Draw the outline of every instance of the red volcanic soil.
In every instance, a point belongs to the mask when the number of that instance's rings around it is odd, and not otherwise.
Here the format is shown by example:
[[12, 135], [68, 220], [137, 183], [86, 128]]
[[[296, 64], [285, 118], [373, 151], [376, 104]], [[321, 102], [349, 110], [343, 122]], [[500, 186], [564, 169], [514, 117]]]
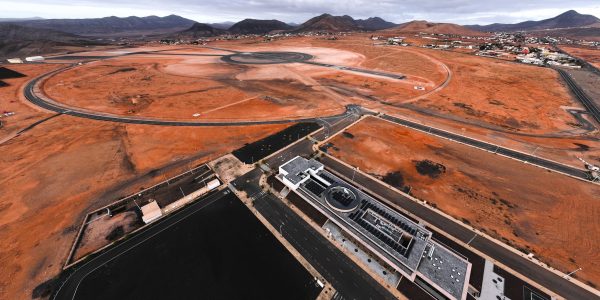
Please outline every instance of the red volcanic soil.
[[2, 66], [27, 76], [26, 77], [5, 79], [1, 80], [8, 84], [8, 86], [0, 87], [0, 113], [4, 113], [4, 111], [16, 113], [13, 116], [0, 118], [3, 125], [0, 129], [0, 141], [12, 136], [15, 132], [45, 117], [51, 116], [51, 113], [37, 111], [30, 105], [22, 99], [22, 89], [28, 81], [37, 76], [62, 67], [61, 65], [29, 64], [13, 64]]
[[[570, 46], [560, 46], [561, 49], [573, 56], [577, 57], [586, 61], [594, 66], [600, 70], [600, 48], [596, 47], [586, 47], [580, 46], [582, 47]], [[600, 27], [598, 30], [600, 31]]]
[[580, 103], [573, 98], [555, 70], [514, 63], [496, 59], [492, 59], [451, 52], [422, 49], [426, 53], [445, 63], [453, 74], [448, 86], [439, 92], [411, 104], [430, 110], [435, 113], [460, 117], [474, 123], [484, 122], [508, 131], [534, 133], [543, 133], [563, 131], [577, 128], [571, 125], [575, 120], [562, 106], [581, 107]]
[[[407, 75], [405, 80], [398, 80], [305, 64], [261, 65], [231, 65], [221, 62], [218, 57], [181, 55], [186, 54], [222, 54], [226, 52], [196, 47], [154, 47], [92, 51], [80, 55], [108, 55], [145, 50], [170, 50], [163, 54], [130, 55], [81, 65], [51, 77], [43, 85], [44, 91], [54, 99], [67, 105], [116, 114], [182, 120], [260, 120], [320, 116], [341, 113], [347, 104], [355, 103], [384, 112], [424, 121], [431, 124], [569, 163], [582, 153], [587, 159], [600, 161], [600, 146], [593, 133], [582, 133], [562, 106], [580, 107], [552, 70], [455, 53], [408, 47], [374, 46], [368, 34], [356, 34], [332, 41], [317, 37], [286, 38], [265, 44], [262, 38], [212, 42], [211, 46], [247, 51], [298, 51], [314, 55], [316, 61]], [[287, 125], [201, 128], [129, 125], [89, 120], [63, 115], [52, 119], [19, 136], [0, 144], [0, 191], [11, 196], [0, 199], [0, 267], [0, 299], [28, 299], [34, 287], [58, 274], [81, 220], [86, 212], [182, 171], [192, 164], [204, 162], [280, 130]], [[543, 259], [562, 270], [571, 269], [575, 264], [585, 266], [580, 278], [598, 283], [597, 246], [597, 205], [598, 191], [588, 184], [448, 142], [408, 131], [381, 121], [367, 120], [349, 129], [355, 138], [336, 137], [334, 155], [382, 177], [391, 172], [400, 172], [405, 184], [413, 186], [413, 193], [458, 218], [464, 217], [476, 226], [519, 247], [528, 247]], [[27, 103], [18, 89], [30, 78], [62, 66], [38, 64], [13, 67], [29, 78], [5, 80], [12, 86], [0, 88], [0, 103], [5, 110], [18, 112], [15, 116], [4, 119], [5, 128], [0, 129], [3, 138], [50, 114]], [[434, 178], [418, 173], [414, 162], [426, 160], [445, 165], [445, 172]], [[424, 92], [414, 89], [416, 85], [425, 87]], [[549, 138], [547, 134], [561, 135]]]
[[411, 194], [430, 203], [459, 220], [463, 220], [493, 236], [527, 252], [532, 252], [543, 261], [564, 272], [583, 267], [576, 277], [600, 285], [600, 255], [597, 250], [600, 245], [600, 224], [596, 221], [600, 215], [600, 186], [575, 179], [457, 143], [441, 139], [375, 118], [369, 117], [347, 130], [348, 134], [340, 134], [331, 140], [333, 147], [329, 148], [332, 155], [384, 180], [400, 189], [410, 187]]
[[59, 273], [82, 219], [87, 212], [107, 204], [119, 198], [186, 170], [192, 164], [197, 164], [218, 157], [255, 140], [259, 139], [283, 129], [287, 125], [234, 127], [218, 128], [163, 127], [140, 125], [126, 125], [82, 119], [69, 116], [61, 116], [46, 122], [22, 135], [0, 145], [0, 189], [5, 197], [0, 198], [0, 238], [3, 242], [0, 248], [0, 299], [18, 299], [29, 298], [34, 288]]
[[[201, 114], [200, 119], [254, 120], [267, 119], [272, 120], [338, 114], [344, 111], [344, 105], [337, 94], [333, 94], [322, 87], [313, 78], [295, 70], [293, 66], [270, 65], [262, 66], [233, 65], [220, 62], [217, 58], [183, 59], [177, 56], [156, 58], [151, 57], [126, 57], [96, 62], [65, 71], [52, 77], [44, 83], [44, 90], [50, 98], [70, 106], [122, 115], [130, 115], [170, 119], [196, 119], [192, 116], [197, 113]], [[242, 103], [251, 99], [260, 102], [261, 110], [244, 110]], [[238, 111], [232, 115], [219, 111], [227, 108]], [[265, 116], [264, 111], [270, 112]]]

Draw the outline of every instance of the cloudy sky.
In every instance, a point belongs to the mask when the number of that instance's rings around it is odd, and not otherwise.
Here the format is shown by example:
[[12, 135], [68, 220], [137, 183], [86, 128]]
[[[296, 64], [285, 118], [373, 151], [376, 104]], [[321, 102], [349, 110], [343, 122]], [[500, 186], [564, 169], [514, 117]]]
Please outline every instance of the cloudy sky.
[[448, 22], [462, 24], [486, 24], [496, 22], [510, 23], [528, 20], [537, 20], [552, 17], [567, 10], [574, 9], [581, 13], [592, 14], [600, 17], [600, 0], [594, 0], [171, 0], [167, 1], [149, 0], [106, 0], [98, 1], [76, 0], [0, 0], [1, 7], [0, 18], [24, 18], [36, 16], [46, 18], [90, 18], [110, 16], [139, 16], [156, 15], [161, 16], [175, 14], [201, 22], [207, 23], [227, 21], [238, 21], [245, 18], [270, 19], [278, 19], [283, 21], [300, 23], [314, 16], [325, 12], [336, 15], [350, 15], [356, 18], [364, 18], [372, 16], [378, 16], [390, 21], [399, 23], [417, 19], [422, 19], [437, 22]]

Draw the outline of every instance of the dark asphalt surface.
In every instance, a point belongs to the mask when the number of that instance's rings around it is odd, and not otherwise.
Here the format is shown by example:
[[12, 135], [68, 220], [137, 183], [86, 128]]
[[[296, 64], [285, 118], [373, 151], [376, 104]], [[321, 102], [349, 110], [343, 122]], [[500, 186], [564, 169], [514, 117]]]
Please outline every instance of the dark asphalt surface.
[[344, 70], [368, 74], [395, 79], [405, 79], [406, 77], [405, 75], [390, 73], [365, 69], [357, 68], [353, 67], [336, 65], [330, 64], [311, 61], [302, 61], [301, 63], [336, 69], [339, 70]]
[[[354, 181], [372, 191], [381, 197], [390, 201], [421, 219], [431, 224], [465, 243], [469, 242], [474, 237], [474, 232], [439, 214], [420, 204], [415, 202], [401, 194], [396, 192], [385, 185], [366, 176], [359, 172], [354, 173], [352, 169], [324, 155], [322, 162], [330, 169], [350, 179], [354, 175]], [[485, 238], [478, 237], [472, 240], [470, 245], [476, 249], [497, 260], [503, 264], [536, 282], [558, 294], [568, 299], [598, 299], [598, 296], [550, 272], [530, 261]]]
[[599, 124], [600, 122], [600, 110], [584, 91], [580, 88], [567, 71], [558, 68], [556, 69], [567, 84], [570, 89], [577, 98], [592, 115]]
[[584, 170], [572, 167], [538, 157], [527, 154], [497, 145], [441, 130], [425, 125], [387, 115], [382, 115], [381, 118], [401, 125], [429, 133], [441, 137], [466, 144], [484, 150], [521, 160], [531, 164], [567, 174], [572, 176], [586, 180], [589, 180], [589, 174]]
[[151, 225], [146, 229], [130, 237], [113, 247], [112, 247], [79, 266], [75, 267], [70, 275], [59, 288], [51, 299], [70, 300], [75, 298], [78, 286], [86, 277], [89, 274], [128, 250], [145, 241], [164, 230], [174, 225], [180, 221], [186, 218], [224, 196], [230, 191], [227, 188], [226, 190], [213, 193], [191, 204], [187, 207]]
[[271, 224], [275, 228], [280, 228], [284, 238], [335, 288], [338, 294], [338, 299], [395, 299], [395, 297], [339, 250], [328, 240], [317, 232], [293, 211], [272, 194], [262, 192], [257, 182], [262, 173], [258, 168], [235, 180], [233, 184], [237, 189], [246, 191], [254, 200], [254, 206]]
[[566, 109], [566, 111], [572, 115], [581, 125], [580, 129], [586, 130], [586, 131], [590, 132], [596, 130], [596, 129], [595, 125], [582, 116], [584, 114], [588, 114], [588, 112], [576, 109]]

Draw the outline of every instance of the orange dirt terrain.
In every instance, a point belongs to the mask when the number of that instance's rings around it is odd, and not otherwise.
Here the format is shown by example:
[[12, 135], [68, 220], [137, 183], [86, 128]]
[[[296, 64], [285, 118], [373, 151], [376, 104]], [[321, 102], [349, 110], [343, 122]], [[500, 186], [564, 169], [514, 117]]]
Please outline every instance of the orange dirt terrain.
[[[583, 164], [576, 158], [581, 157], [600, 163], [600, 145], [597, 131], [588, 132], [572, 115], [566, 112], [566, 108], [584, 109], [571, 94], [554, 70], [477, 56], [415, 47], [373, 46], [368, 36], [356, 35], [333, 41], [320, 39], [300, 40], [301, 44], [310, 44], [315, 47], [328, 47], [356, 52], [365, 56], [362, 67], [414, 75], [427, 78], [440, 87], [435, 90], [426, 87], [425, 93], [415, 98], [404, 97], [409, 100], [390, 101], [392, 105], [369, 102], [360, 102], [363, 106], [403, 117], [454, 132], [482, 139], [489, 142], [513, 148], [528, 153], [532, 153], [580, 168]], [[442, 85], [448, 75], [445, 68], [451, 71], [447, 87]], [[380, 95], [391, 89], [377, 90]], [[288, 44], [295, 44], [290, 41], [284, 41]], [[374, 96], [373, 92], [365, 95]]]
[[[314, 47], [326, 47], [349, 51], [362, 55], [365, 59], [357, 65], [369, 69], [407, 74], [407, 85], [411, 89], [416, 85], [423, 85], [426, 90], [420, 94], [392, 95], [395, 91], [385, 86], [375, 85], [372, 92], [362, 94], [388, 102], [382, 107], [379, 102], [364, 102], [363, 105], [380, 109], [389, 109], [390, 104], [420, 111], [420, 115], [433, 115], [443, 119], [450, 119], [461, 121], [460, 127], [469, 126], [484, 126], [494, 130], [511, 133], [542, 134], [570, 132], [579, 128], [578, 121], [564, 109], [568, 107], [583, 108], [579, 102], [574, 99], [556, 71], [551, 69], [533, 66], [507, 61], [448, 51], [434, 50], [417, 47], [376, 46], [364, 35], [354, 35], [335, 41], [320, 39], [312, 39], [286, 40], [269, 43], [278, 47], [282, 45], [309, 44]], [[448, 84], [437, 91], [431, 89], [445, 83]]]
[[0, 299], [19, 299], [30, 298], [35, 287], [57, 275], [63, 264], [81, 221], [87, 212], [107, 204], [119, 198], [184, 171], [192, 165], [204, 162], [222, 155], [253, 141], [282, 130], [286, 125], [233, 127], [222, 128], [216, 127], [162, 127], [142, 125], [127, 125], [82, 119], [69, 116], [59, 116], [48, 121], [7, 142], [0, 145], [0, 189], [3, 195], [0, 199], [0, 238], [3, 242], [0, 248]]
[[0, 141], [30, 124], [44, 117], [52, 116], [50, 114], [31, 109], [31, 107], [19, 100], [22, 94], [21, 90], [25, 83], [37, 76], [62, 67], [61, 65], [48, 65], [40, 64], [36, 65], [26, 64], [14, 64], [10, 65], [0, 65], [0, 67], [4, 67], [27, 76], [26, 77], [6, 79], [1, 80], [9, 85], [0, 88], [0, 113], [6, 112], [14, 112], [16, 115], [0, 118], [3, 126], [0, 129]]
[[422, 133], [370, 116], [331, 140], [330, 154], [379, 178], [400, 189], [410, 190], [411, 195], [430, 203], [446, 213], [526, 252], [532, 252], [543, 261], [564, 272], [568, 272], [580, 267], [584, 268], [577, 274], [578, 278], [596, 285], [600, 284], [600, 255], [597, 250], [600, 245], [600, 226], [597, 221], [600, 216], [600, 187], [595, 185], [467, 146]]
[[143, 57], [128, 56], [128, 57], [95, 62], [63, 72], [49, 79], [44, 85], [46, 93], [53, 99], [71, 106], [122, 115], [131, 115], [170, 119], [194, 119], [193, 114], [200, 114], [199, 119], [220, 119], [219, 110], [253, 99], [263, 107], [258, 116], [247, 110], [242, 114], [230, 115], [224, 119], [261, 120], [261, 111], [270, 111], [270, 119], [319, 115], [336, 114], [344, 111], [344, 106], [333, 101], [317, 102], [313, 98], [329, 98], [324, 92], [315, 91], [298, 80], [284, 77], [256, 80], [252, 78], [242, 81], [237, 79], [236, 75], [247, 71], [247, 66], [222, 63], [215, 57], [187, 59], [168, 58], [148, 55]]
[[[79, 56], [117, 56], [95, 61], [81, 59], [82, 63], [47, 78], [40, 86], [48, 97], [67, 106], [120, 115], [173, 120], [215, 121], [240, 120], [272, 120], [324, 116], [342, 113], [348, 104], [355, 104], [475, 136], [571, 164], [584, 151], [587, 159], [600, 161], [600, 147], [596, 134], [584, 132], [562, 106], [581, 107], [573, 98], [553, 70], [462, 54], [411, 47], [374, 46], [368, 35], [359, 33], [332, 41], [319, 37], [286, 38], [267, 43], [260, 39], [211, 42], [210, 46], [243, 51], [292, 51], [312, 54], [315, 62], [360, 68], [405, 75], [401, 80], [329, 67], [301, 63], [257, 65], [227, 64], [217, 56], [232, 52], [192, 46], [102, 49], [73, 54]], [[15, 111], [16, 115], [2, 119], [4, 127], [0, 129], [0, 232], [0, 299], [29, 299], [35, 287], [58, 274], [84, 215], [88, 212], [187, 169], [190, 165], [202, 163], [283, 129], [288, 125], [229, 127], [175, 127], [122, 124], [59, 115], [15, 137], [15, 132], [35, 122], [54, 115], [27, 102], [21, 92], [23, 85], [35, 76], [67, 66], [63, 64], [26, 64], [8, 66], [29, 77], [5, 80], [10, 86], [0, 88], [0, 110]], [[353, 138], [335, 137], [335, 155], [370, 172], [383, 176], [398, 171], [405, 185], [411, 185], [414, 194], [434, 203], [440, 208], [520, 247], [528, 247], [545, 260], [564, 271], [578, 265], [585, 267], [577, 276], [598, 283], [597, 233], [598, 191], [595, 186], [466, 147], [413, 132], [385, 122], [370, 119], [350, 128]], [[446, 171], [434, 178], [417, 172], [413, 161], [427, 160], [444, 165]], [[74, 64], [79, 60], [59, 58], [54, 60]]]
[[[352, 51], [313, 46], [308, 48], [306, 43], [286, 41], [286, 44], [277, 43], [247, 46], [247, 44], [234, 42], [217, 46], [240, 51], [291, 51], [308, 53], [314, 56], [313, 61], [375, 70], [406, 75], [402, 80], [374, 75], [305, 64], [239, 65], [225, 63], [217, 56], [225, 53], [201, 47], [125, 56], [91, 62], [61, 72], [48, 78], [43, 84], [43, 90], [49, 98], [69, 106], [117, 114], [169, 119], [202, 120], [262, 120], [322, 116], [342, 113], [346, 104], [355, 103], [373, 104], [410, 100], [423, 95], [441, 84], [448, 76], [443, 64], [420, 53], [414, 51], [362, 46], [359, 53], [349, 45]], [[103, 55], [137, 52], [129, 50], [107, 52]], [[416, 90], [414, 86], [422, 86], [426, 91]], [[98, 56], [103, 52], [91, 52]], [[243, 110], [244, 114], [234, 113]]]
[[573, 56], [577, 57], [586, 61], [594, 66], [600, 70], [600, 48], [596, 47], [586, 47], [560, 46], [560, 50], [561, 49]]
[[[93, 62], [70, 69], [53, 76], [44, 83], [45, 92], [50, 98], [70, 106], [123, 115], [131, 115], [173, 119], [196, 119], [192, 116], [199, 113], [199, 119], [210, 120], [234, 119], [251, 120], [293, 118], [338, 114], [344, 111], [344, 106], [349, 103], [338, 93], [332, 90], [326, 83], [333, 80], [327, 78], [341, 72], [335, 70], [316, 66], [294, 64], [278, 65], [235, 65], [222, 62], [219, 57], [210, 56], [186, 57], [179, 56], [171, 51], [160, 55], [128, 56]], [[407, 85], [402, 81], [387, 80], [394, 84]], [[377, 81], [364, 76], [366, 80], [358, 77], [357, 81]], [[319, 52], [317, 48], [318, 55], [326, 56], [335, 54]], [[244, 114], [230, 112], [244, 110]], [[202, 48], [195, 54], [203, 54]], [[316, 49], [307, 49], [309, 53]]]
[[560, 79], [558, 73], [551, 69], [532, 66], [499, 60], [468, 55], [445, 51], [428, 50], [422, 49], [428, 54], [444, 62], [450, 69], [452, 73], [452, 79], [446, 88], [439, 92], [412, 104], [436, 114], [440, 114], [456, 116], [475, 124], [486, 123], [505, 130], [516, 132], [539, 133], [558, 132], [577, 128], [570, 124], [576, 121], [562, 106], [581, 107], [580, 103], [573, 99], [565, 85]]

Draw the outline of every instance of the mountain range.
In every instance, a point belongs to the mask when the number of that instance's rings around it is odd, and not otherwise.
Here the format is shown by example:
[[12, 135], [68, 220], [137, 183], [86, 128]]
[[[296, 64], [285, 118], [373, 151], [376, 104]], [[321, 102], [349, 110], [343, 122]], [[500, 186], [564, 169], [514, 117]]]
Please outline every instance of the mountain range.
[[163, 17], [152, 16], [142, 17], [133, 16], [122, 18], [113, 16], [101, 18], [81, 19], [55, 19], [27, 20], [12, 22], [11, 23], [29, 27], [48, 29], [74, 34], [91, 36], [114, 35], [151, 34], [155, 34], [169, 32], [174, 32], [190, 28], [196, 22], [176, 15], [170, 15]]
[[293, 27], [281, 21], [277, 20], [262, 20], [250, 19], [246, 19], [237, 23], [236, 23], [229, 28], [228, 29], [229, 32], [235, 34], [264, 34], [268, 33], [272, 31], [281, 30], [288, 30], [293, 28]]
[[418, 33], [422, 32], [431, 34], [435, 34], [439, 33], [456, 35], [473, 36], [480, 36], [485, 34], [485, 33], [478, 31], [473, 30], [459, 25], [448, 23], [434, 23], [422, 20], [417, 20], [404, 23], [399, 25], [385, 30], [387, 32], [410, 33]]
[[76, 35], [49, 29], [27, 27], [9, 23], [0, 23], [0, 57], [8, 58], [12, 57], [37, 55], [51, 52], [58, 47], [76, 45], [82, 46], [87, 45], [98, 45], [99, 43]]
[[208, 37], [222, 35], [228, 32], [225, 30], [216, 28], [207, 24], [201, 23], [194, 23], [191, 27], [185, 30], [172, 34], [167, 35], [169, 38], [188, 39], [198, 39], [204, 37]]
[[554, 29], [572, 28], [590, 26], [597, 23], [600, 23], [600, 19], [592, 15], [579, 14], [576, 10], [570, 10], [555, 17], [538, 21], [527, 21], [514, 24], [506, 24], [496, 23], [488, 25], [467, 25], [466, 27], [474, 30], [491, 32], [498, 31], [512, 32], [519, 31], [536, 31]]
[[360, 19], [354, 19], [348, 15], [340, 16], [335, 16], [328, 14], [323, 14], [310, 19], [297, 27], [292, 31], [299, 32], [321, 31], [334, 32], [343, 32], [364, 30], [368, 31], [384, 29], [396, 26], [396, 24], [386, 21], [378, 17], [375, 17], [364, 20]]
[[527, 31], [542, 35], [560, 35], [570, 37], [600, 39], [600, 19], [591, 15], [580, 14], [573, 9], [555, 17], [537, 21], [529, 21], [512, 24], [499, 24], [462, 26], [448, 23], [435, 23], [424, 21], [413, 21], [397, 25], [377, 17], [365, 19], [355, 19], [350, 16], [336, 16], [325, 14], [314, 17], [301, 24], [295, 26], [276, 20], [266, 20], [246, 19], [237, 23], [229, 22], [206, 24], [200, 23], [175, 15], [163, 17], [152, 16], [142, 17], [111, 17], [88, 19], [43, 19], [39, 18], [19, 19], [0, 19], [0, 56], [27, 55], [45, 53], [53, 47], [63, 45], [83, 45], [96, 42], [97, 38], [116, 37], [133, 37], [146, 39], [168, 37], [193, 39], [228, 34], [263, 34], [275, 31], [282, 31], [295, 33], [323, 31], [331, 32], [368, 31], [382, 30], [391, 34], [424, 32], [479, 36], [481, 32], [498, 31]]

